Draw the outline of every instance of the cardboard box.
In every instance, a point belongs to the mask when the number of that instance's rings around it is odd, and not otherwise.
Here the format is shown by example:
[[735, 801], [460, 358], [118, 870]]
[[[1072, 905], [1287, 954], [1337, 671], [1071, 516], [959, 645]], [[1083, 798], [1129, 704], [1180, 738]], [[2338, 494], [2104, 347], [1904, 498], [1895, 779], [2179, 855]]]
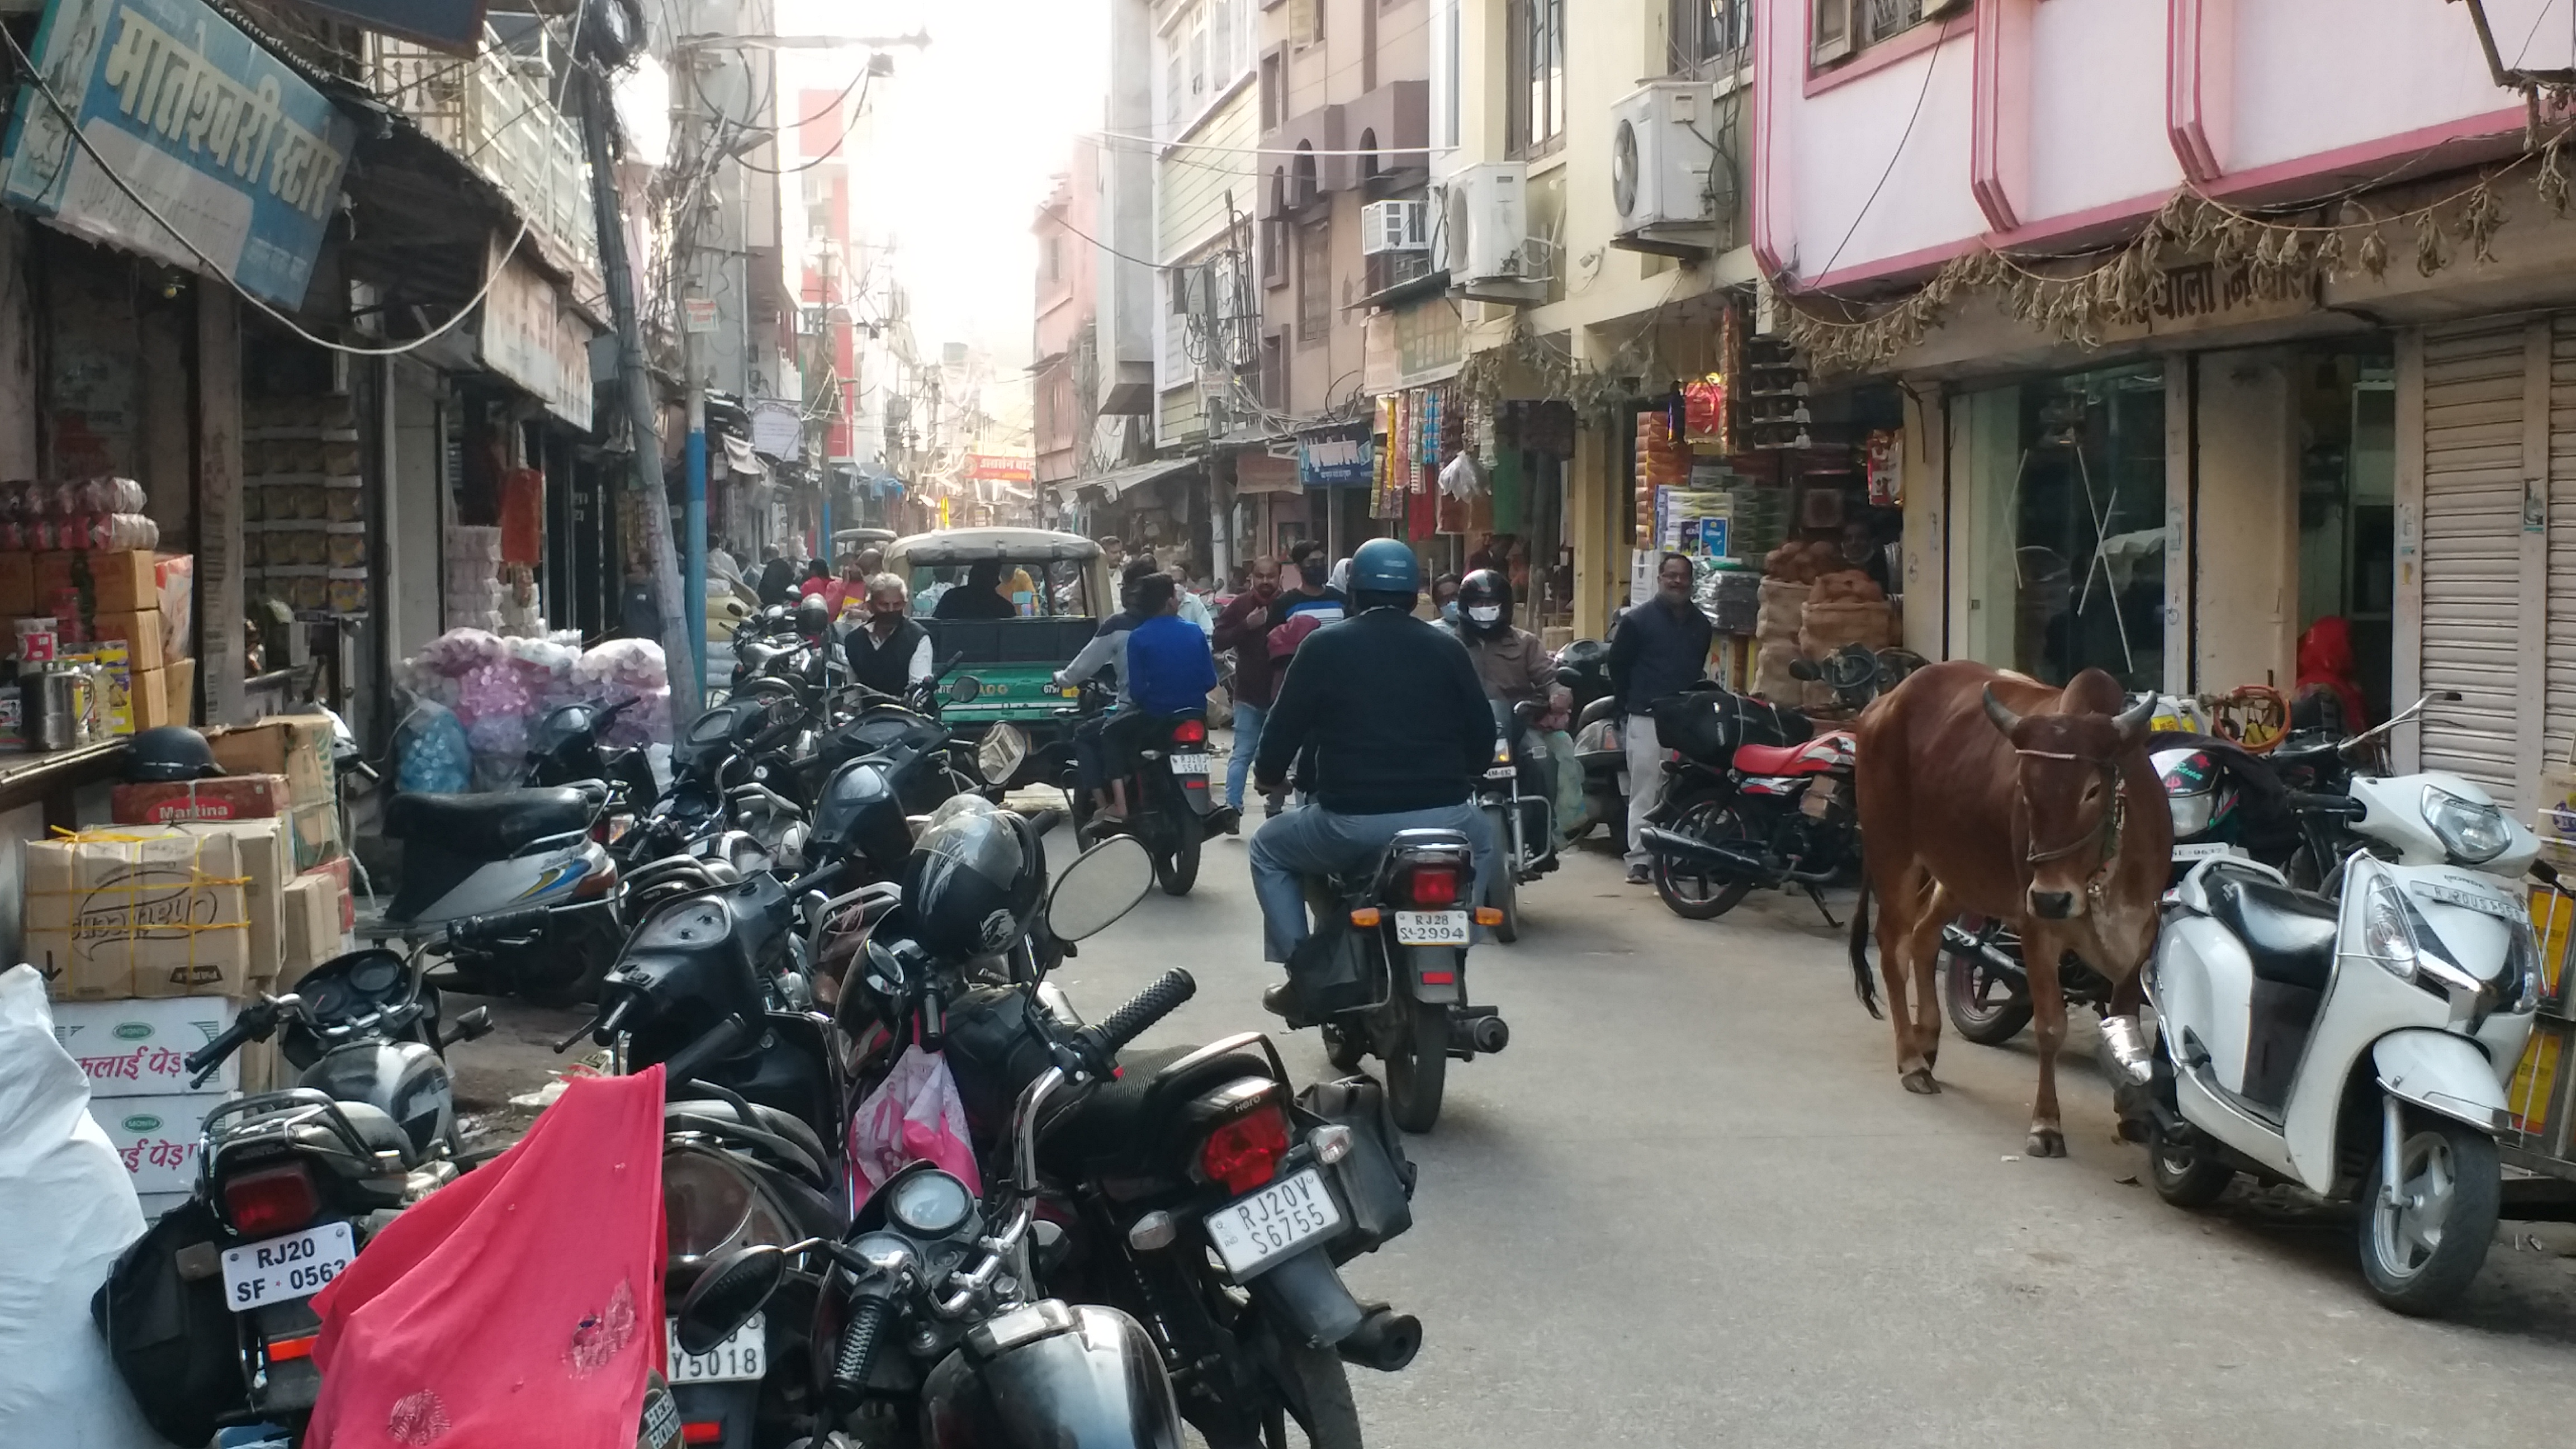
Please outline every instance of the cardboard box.
[[30, 552], [0, 553], [0, 617], [26, 616], [36, 613], [35, 555]]
[[337, 801], [328, 801], [317, 804], [294, 806], [289, 813], [289, 828], [296, 872], [310, 871], [344, 854], [341, 837]]
[[33, 575], [37, 606], [35, 612], [49, 612], [59, 596], [67, 592], [77, 594], [79, 589], [79, 578], [76, 572], [77, 555], [69, 551], [47, 551], [34, 554]]
[[354, 896], [350, 858], [344, 853], [311, 869], [308, 873], [328, 876], [333, 879], [339, 891], [342, 904], [341, 929], [344, 933], [353, 932], [355, 923]]
[[337, 793], [332, 757], [333, 726], [329, 715], [276, 716], [248, 726], [211, 732], [209, 736], [216, 762], [230, 775], [264, 774], [285, 776], [293, 804], [306, 805], [332, 801]]
[[223, 833], [136, 836], [101, 833], [25, 843], [24, 939], [27, 958], [46, 978], [53, 999], [88, 1001], [216, 995], [238, 998], [248, 989], [249, 931], [245, 873], [236, 841]]
[[101, 615], [134, 613], [158, 608], [159, 581], [154, 551], [146, 549], [109, 552], [91, 552], [81, 555], [87, 565], [92, 587], [84, 598], [93, 612]]
[[183, 823], [166, 828], [193, 835], [220, 833], [231, 837], [240, 856], [247, 882], [244, 888], [250, 923], [247, 979], [255, 988], [267, 984], [279, 974], [283, 948], [282, 935], [286, 888], [294, 877], [283, 821], [271, 818], [242, 821]]
[[241, 1053], [228, 1060], [202, 1089], [192, 1088], [182, 1060], [188, 1053], [204, 1047], [232, 1025], [240, 1009], [237, 1003], [220, 997], [194, 996], [147, 1000], [56, 1003], [51, 1008], [55, 1038], [86, 1073], [93, 1098], [192, 1094], [222, 1097], [240, 1085]]
[[282, 928], [284, 957], [280, 978], [282, 989], [290, 989], [306, 974], [339, 955], [344, 933], [341, 924], [343, 894], [334, 879], [324, 874], [298, 875], [287, 888]]
[[211, 1095], [168, 1095], [92, 1099], [89, 1113], [103, 1130], [128, 1171], [138, 1194], [185, 1193], [193, 1189], [199, 1138], [206, 1116], [226, 1099]]
[[163, 670], [163, 703], [170, 717], [168, 723], [193, 725], [196, 721], [195, 709], [197, 664], [193, 658], [178, 657], [169, 659]]
[[119, 824], [168, 824], [192, 821], [223, 821], [282, 817], [288, 809], [288, 790], [283, 778], [275, 775], [235, 775], [187, 782], [142, 782], [115, 785], [111, 794], [111, 816]]
[[137, 732], [174, 723], [166, 691], [167, 669], [154, 669], [133, 672], [128, 679], [127, 695], [128, 715], [133, 730]]
[[157, 608], [142, 611], [112, 612], [101, 611], [93, 616], [87, 632], [92, 641], [123, 641], [127, 646], [128, 663], [135, 671], [156, 670], [163, 666], [163, 630]]

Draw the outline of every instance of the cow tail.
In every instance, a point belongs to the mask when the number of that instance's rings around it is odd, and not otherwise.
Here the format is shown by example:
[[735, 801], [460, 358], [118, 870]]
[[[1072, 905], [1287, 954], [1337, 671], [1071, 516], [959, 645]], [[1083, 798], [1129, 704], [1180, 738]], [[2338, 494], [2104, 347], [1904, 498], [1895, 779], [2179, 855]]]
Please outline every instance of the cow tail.
[[1871, 883], [1865, 868], [1862, 872], [1849, 943], [1849, 954], [1857, 997], [1873, 1019], [1882, 1019], [1882, 1013], [1877, 999], [1875, 979], [1867, 954], [1870, 931]]

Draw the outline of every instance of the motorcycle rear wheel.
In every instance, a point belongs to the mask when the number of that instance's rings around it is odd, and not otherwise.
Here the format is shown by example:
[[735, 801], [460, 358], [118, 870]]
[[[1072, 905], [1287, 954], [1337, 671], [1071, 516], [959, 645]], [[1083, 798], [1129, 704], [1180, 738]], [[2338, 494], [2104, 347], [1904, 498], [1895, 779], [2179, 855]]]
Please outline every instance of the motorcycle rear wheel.
[[2177, 1144], [2168, 1139], [2161, 1126], [2152, 1126], [2146, 1146], [2151, 1182], [2159, 1197], [2168, 1204], [2188, 1210], [2202, 1209], [2217, 1201], [2236, 1178], [2236, 1171], [2222, 1158], [2204, 1146]]
[[1398, 1126], [1409, 1133], [1428, 1133], [1437, 1122], [1444, 1092], [1449, 1023], [1447, 1008], [1399, 996], [1389, 1009], [1400, 1014], [1393, 1027], [1394, 1041], [1381, 1054], [1386, 1067], [1389, 1106]]
[[[1674, 913], [1688, 920], [1711, 920], [1723, 915], [1740, 903], [1751, 890], [1751, 881], [1721, 879], [1706, 870], [1694, 871], [1671, 855], [1656, 854], [1652, 874], [1657, 894]], [[1673, 822], [1674, 833], [1714, 843], [1758, 843], [1739, 813], [1718, 800], [1707, 800], [1690, 805]]]
[[2028, 1026], [2034, 1012], [2026, 993], [2015, 993], [1984, 964], [1968, 954], [1943, 945], [1939, 950], [1943, 1006], [1953, 1027], [1966, 1041], [1995, 1048], [2011, 1041]]
[[1289, 1404], [1274, 1403], [1266, 1414], [1263, 1435], [1264, 1449], [1292, 1449], [1301, 1444], [1308, 1449], [1363, 1449], [1363, 1435], [1344, 1364], [1334, 1349], [1302, 1344], [1278, 1344], [1271, 1373], [1286, 1380], [1280, 1387], [1291, 1396]]
[[1177, 842], [1172, 850], [1156, 853], [1154, 860], [1157, 883], [1167, 895], [1178, 897], [1188, 895], [1198, 875], [1203, 844], [1198, 820], [1185, 814], [1176, 826]]

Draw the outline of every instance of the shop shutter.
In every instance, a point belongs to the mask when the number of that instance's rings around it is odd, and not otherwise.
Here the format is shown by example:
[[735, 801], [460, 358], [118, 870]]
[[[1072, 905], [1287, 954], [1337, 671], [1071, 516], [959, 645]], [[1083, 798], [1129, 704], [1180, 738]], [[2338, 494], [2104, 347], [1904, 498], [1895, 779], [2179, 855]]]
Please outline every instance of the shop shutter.
[[2551, 342], [2549, 508], [2544, 756], [2553, 763], [2566, 761], [2576, 740], [2576, 313], [2561, 313], [2553, 321]]
[[2421, 769], [2462, 774], [2509, 802], [2520, 796], [2517, 723], [2521, 593], [2521, 508], [2524, 476], [2525, 322], [2518, 319], [2428, 330], [2424, 340], [2421, 680], [2425, 691], [2458, 690], [2464, 701], [2432, 711], [2421, 733]]

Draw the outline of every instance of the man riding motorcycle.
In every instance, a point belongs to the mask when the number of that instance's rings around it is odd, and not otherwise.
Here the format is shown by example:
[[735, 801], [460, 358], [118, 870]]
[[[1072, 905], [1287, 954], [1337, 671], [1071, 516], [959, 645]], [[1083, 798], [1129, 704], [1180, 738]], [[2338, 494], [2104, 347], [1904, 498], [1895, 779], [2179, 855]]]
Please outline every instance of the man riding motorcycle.
[[[1527, 727], [1546, 744], [1545, 791], [1558, 824], [1580, 812], [1583, 773], [1571, 740], [1561, 727], [1547, 728], [1540, 723], [1566, 714], [1572, 696], [1557, 685], [1555, 662], [1534, 633], [1516, 628], [1512, 621], [1513, 599], [1509, 578], [1497, 569], [1472, 571], [1458, 586], [1456, 628], [1490, 697], [1513, 707], [1535, 702], [1541, 709]], [[1515, 752], [1525, 758], [1535, 752], [1523, 748]]]
[[[1420, 566], [1408, 546], [1389, 538], [1363, 543], [1350, 565], [1353, 616], [1311, 633], [1296, 652], [1265, 725], [1255, 764], [1256, 789], [1277, 793], [1303, 751], [1314, 753], [1300, 780], [1311, 803], [1273, 815], [1250, 841], [1250, 865], [1264, 920], [1265, 960], [1285, 965], [1309, 931], [1302, 877], [1361, 869], [1402, 829], [1443, 828], [1463, 832], [1475, 847], [1477, 901], [1487, 898], [1497, 846], [1472, 792], [1492, 760], [1496, 735], [1491, 708], [1468, 652], [1449, 633], [1412, 615], [1421, 587]], [[1265, 1007], [1293, 1018], [1293, 983], [1282, 983], [1265, 993]]]

